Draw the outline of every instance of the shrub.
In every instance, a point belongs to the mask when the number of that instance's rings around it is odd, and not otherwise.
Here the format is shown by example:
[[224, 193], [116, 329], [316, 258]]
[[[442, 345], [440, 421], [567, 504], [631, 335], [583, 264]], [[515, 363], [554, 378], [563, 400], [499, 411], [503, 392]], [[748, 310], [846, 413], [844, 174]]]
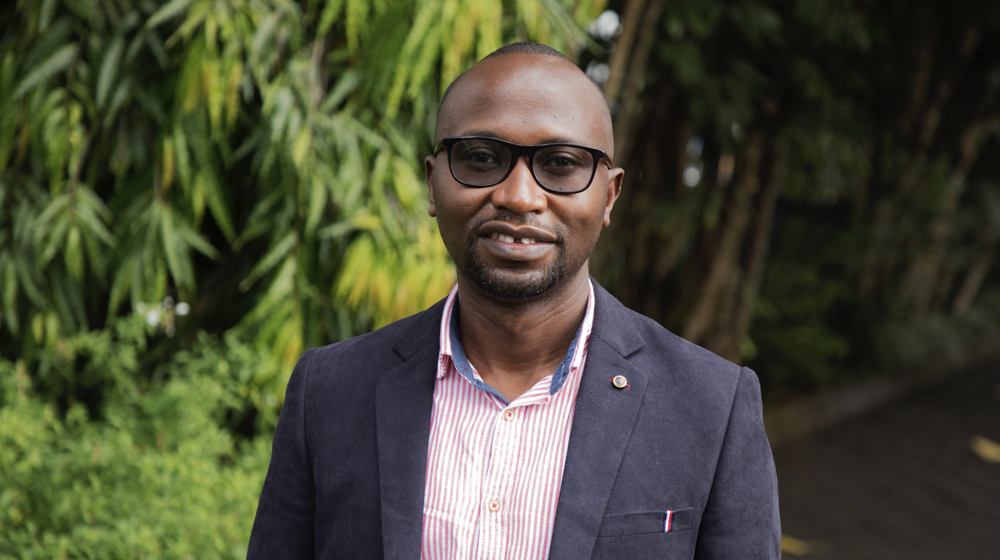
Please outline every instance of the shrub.
[[157, 335], [136, 318], [109, 329], [76, 335], [45, 351], [33, 372], [22, 362], [0, 361], [0, 558], [243, 558], [270, 451], [270, 427], [257, 436], [242, 437], [229, 428], [233, 418], [254, 410], [248, 383], [240, 383], [240, 376], [261, 369], [259, 356], [241, 344], [202, 336], [190, 351], [178, 353], [170, 363], [157, 364], [148, 339]]

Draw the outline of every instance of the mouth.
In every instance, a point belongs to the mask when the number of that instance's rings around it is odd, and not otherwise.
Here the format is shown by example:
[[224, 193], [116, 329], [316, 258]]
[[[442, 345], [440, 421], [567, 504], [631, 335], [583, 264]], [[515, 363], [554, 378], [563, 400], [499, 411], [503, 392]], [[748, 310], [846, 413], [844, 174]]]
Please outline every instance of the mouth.
[[477, 232], [481, 243], [484, 250], [498, 258], [509, 263], [520, 262], [524, 264], [544, 258], [551, 252], [556, 250], [559, 239], [556, 235], [546, 229], [529, 225], [512, 224], [504, 221], [495, 220], [487, 222], [480, 227]]
[[503, 242], [520, 244], [553, 243], [558, 242], [558, 236], [544, 228], [530, 225], [519, 225], [497, 220], [492, 220], [481, 225], [478, 229], [478, 236]]

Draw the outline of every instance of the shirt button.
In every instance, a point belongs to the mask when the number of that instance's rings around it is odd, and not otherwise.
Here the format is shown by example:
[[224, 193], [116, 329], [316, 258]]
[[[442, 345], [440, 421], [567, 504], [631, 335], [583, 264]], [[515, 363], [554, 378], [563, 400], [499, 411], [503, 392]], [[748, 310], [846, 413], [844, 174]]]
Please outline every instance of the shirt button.
[[504, 420], [509, 421], [513, 420], [513, 419], [515, 415], [514, 411], [510, 409], [509, 409], [504, 412], [503, 416]]
[[495, 499], [491, 499], [488, 503], [488, 507], [491, 512], [497, 512], [500, 508], [500, 504], [499, 500]]

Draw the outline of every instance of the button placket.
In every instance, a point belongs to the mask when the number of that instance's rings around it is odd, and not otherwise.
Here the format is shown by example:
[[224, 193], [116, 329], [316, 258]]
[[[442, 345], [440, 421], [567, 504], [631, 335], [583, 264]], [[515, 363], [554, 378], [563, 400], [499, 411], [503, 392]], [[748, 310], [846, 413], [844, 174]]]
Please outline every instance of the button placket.
[[502, 410], [494, 424], [491, 451], [482, 493], [484, 510], [479, 524], [480, 532], [477, 558], [503, 558], [506, 554], [506, 537], [504, 528], [507, 516], [506, 512], [507, 506], [504, 502], [515, 475], [517, 455], [520, 443], [520, 432], [519, 411], [508, 406]]

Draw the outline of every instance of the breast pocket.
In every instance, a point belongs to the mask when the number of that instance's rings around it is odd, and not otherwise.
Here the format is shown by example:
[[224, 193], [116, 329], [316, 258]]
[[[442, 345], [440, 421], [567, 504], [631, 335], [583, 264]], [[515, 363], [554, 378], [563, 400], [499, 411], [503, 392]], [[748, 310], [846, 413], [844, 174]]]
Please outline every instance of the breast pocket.
[[684, 509], [633, 513], [611, 514], [604, 516], [598, 534], [598, 538], [628, 536], [682, 531], [690, 529], [693, 524], [694, 508], [682, 508]]

